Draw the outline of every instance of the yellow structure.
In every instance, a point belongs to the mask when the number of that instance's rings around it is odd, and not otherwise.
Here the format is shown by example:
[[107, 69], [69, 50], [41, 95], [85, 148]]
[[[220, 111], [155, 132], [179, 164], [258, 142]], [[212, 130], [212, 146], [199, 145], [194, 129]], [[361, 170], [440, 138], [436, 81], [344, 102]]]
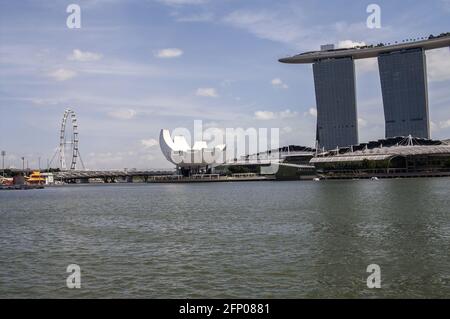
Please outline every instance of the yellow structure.
[[45, 178], [41, 175], [39, 171], [33, 171], [33, 173], [29, 176], [27, 180], [28, 184], [45, 184]]

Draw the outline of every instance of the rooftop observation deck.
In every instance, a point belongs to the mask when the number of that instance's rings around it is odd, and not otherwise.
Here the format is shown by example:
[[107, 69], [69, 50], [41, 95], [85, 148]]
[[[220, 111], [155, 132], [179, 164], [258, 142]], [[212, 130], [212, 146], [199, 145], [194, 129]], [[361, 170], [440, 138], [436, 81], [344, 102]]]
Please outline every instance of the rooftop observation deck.
[[319, 60], [349, 57], [356, 59], [372, 58], [378, 56], [383, 53], [387, 53], [397, 51], [420, 48], [427, 50], [445, 47], [450, 47], [450, 32], [444, 33], [438, 36], [431, 36], [424, 40], [409, 42], [404, 42], [391, 45], [379, 44], [375, 46], [371, 45], [351, 48], [345, 48], [321, 51], [315, 51], [302, 53], [294, 56], [279, 59], [279, 62], [294, 64], [302, 64], [313, 63]]

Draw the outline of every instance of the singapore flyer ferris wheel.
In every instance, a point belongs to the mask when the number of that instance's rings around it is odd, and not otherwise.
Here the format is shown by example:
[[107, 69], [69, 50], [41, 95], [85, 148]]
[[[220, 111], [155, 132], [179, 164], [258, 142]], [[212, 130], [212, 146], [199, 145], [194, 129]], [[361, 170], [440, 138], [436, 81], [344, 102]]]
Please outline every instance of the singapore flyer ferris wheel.
[[59, 154], [59, 161], [61, 170], [68, 170], [66, 169], [74, 170], [77, 168], [78, 158], [84, 170], [84, 166], [79, 150], [78, 126], [75, 112], [71, 109], [66, 109], [64, 113], [61, 125], [59, 139], [59, 146], [53, 157], [54, 158], [58, 152]]

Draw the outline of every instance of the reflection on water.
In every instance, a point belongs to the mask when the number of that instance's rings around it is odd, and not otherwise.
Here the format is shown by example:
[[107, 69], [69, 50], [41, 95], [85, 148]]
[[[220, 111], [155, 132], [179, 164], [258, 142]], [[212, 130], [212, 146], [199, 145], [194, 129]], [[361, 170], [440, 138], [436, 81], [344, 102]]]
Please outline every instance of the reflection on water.
[[[170, 298], [223, 297], [285, 298], [320, 297], [356, 298], [361, 297], [450, 297], [450, 179], [422, 179], [303, 182], [256, 182], [244, 183], [91, 185], [49, 188], [42, 190], [0, 192], [0, 297], [166, 297]], [[80, 265], [82, 273], [82, 289], [66, 289], [66, 266], [73, 263]], [[366, 285], [366, 267], [373, 263], [381, 265], [382, 289], [368, 289]]]

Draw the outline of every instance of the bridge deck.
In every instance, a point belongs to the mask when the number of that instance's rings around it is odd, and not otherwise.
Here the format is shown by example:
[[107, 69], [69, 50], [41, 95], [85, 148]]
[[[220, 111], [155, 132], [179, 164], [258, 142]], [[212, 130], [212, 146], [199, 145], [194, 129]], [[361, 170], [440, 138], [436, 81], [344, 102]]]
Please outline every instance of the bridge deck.
[[73, 170], [68, 171], [54, 172], [55, 179], [75, 179], [98, 178], [103, 178], [110, 177], [108, 178], [126, 177], [149, 176], [166, 175], [170, 175], [175, 174], [175, 170], [157, 170], [127, 171], [123, 170], [89, 171]]

